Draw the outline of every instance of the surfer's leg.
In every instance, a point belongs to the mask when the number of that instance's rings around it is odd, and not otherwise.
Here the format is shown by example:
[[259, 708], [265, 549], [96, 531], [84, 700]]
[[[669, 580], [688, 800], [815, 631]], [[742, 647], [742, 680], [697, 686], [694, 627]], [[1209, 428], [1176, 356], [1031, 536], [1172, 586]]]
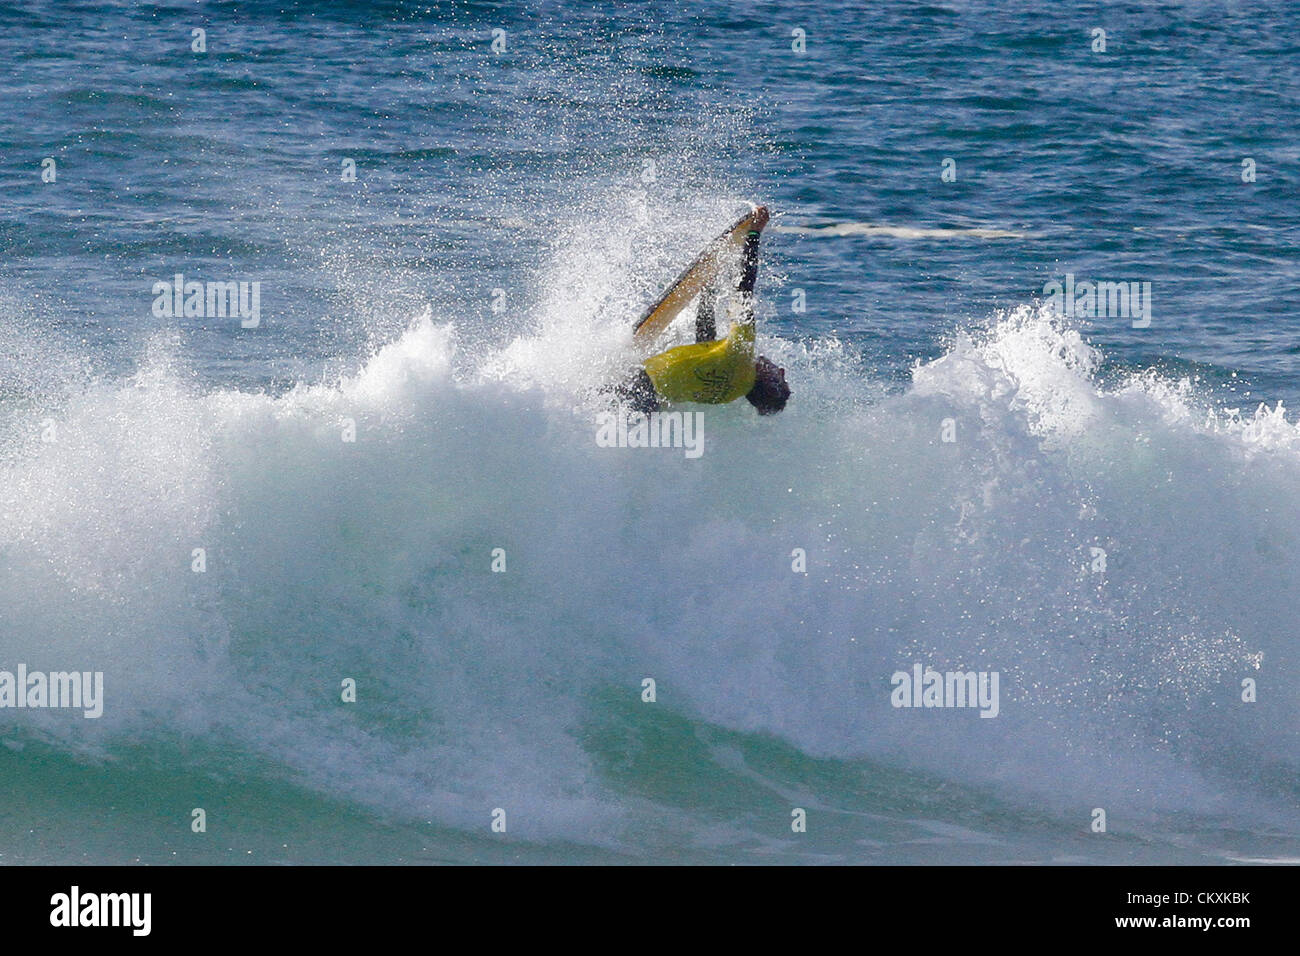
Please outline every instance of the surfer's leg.
[[644, 368], [639, 368], [628, 380], [616, 386], [613, 390], [620, 402], [626, 403], [635, 411], [648, 414], [659, 410], [659, 399], [652, 381]]
[[695, 341], [698, 343], [716, 340], [716, 320], [715, 316], [716, 290], [714, 283], [710, 282], [701, 292], [697, 308]]

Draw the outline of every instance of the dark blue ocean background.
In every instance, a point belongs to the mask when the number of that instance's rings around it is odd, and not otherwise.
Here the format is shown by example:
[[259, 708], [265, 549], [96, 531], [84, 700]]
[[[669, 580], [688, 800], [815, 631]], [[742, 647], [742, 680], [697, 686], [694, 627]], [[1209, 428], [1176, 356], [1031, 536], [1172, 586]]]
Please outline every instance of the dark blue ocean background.
[[[788, 225], [858, 222], [916, 228], [986, 227], [1024, 235], [987, 241], [772, 235], [771, 255], [790, 285], [806, 289], [808, 312], [794, 317], [784, 298], [774, 317], [794, 336], [836, 331], [896, 378], [914, 358], [935, 356], [955, 323], [1022, 303], [1062, 276], [1153, 283], [1154, 322], [1145, 330], [1118, 319], [1090, 322], [1086, 332], [1113, 362], [1170, 365], [1220, 382], [1235, 372], [1241, 398], [1294, 399], [1300, 370], [1297, 346], [1300, 62], [1294, 9], [1285, 3], [1041, 4], [1011, 3], [393, 4], [390, 3], [4, 4], [1, 233], [5, 290], [38, 322], [87, 341], [110, 370], [128, 365], [155, 327], [148, 286], [182, 268], [199, 277], [261, 279], [267, 328], [256, 338], [204, 323], [179, 323], [186, 353], [209, 382], [252, 386], [296, 380], [308, 368], [351, 353], [360, 328], [346, 288], [348, 271], [382, 269], [386, 293], [487, 320], [492, 287], [527, 292], [576, 171], [637, 187], [645, 158], [657, 161], [659, 190], [713, 179], [770, 204]], [[58, 189], [40, 188], [42, 158], [58, 161]], [[208, 53], [190, 52], [192, 28], [207, 29]], [[357, 161], [358, 182], [340, 182], [341, 159]], [[491, 55], [491, 29], [507, 30], [506, 52]], [[806, 30], [806, 54], [791, 52], [793, 28]], [[943, 158], [956, 160], [957, 181], [940, 182]], [[1105, 29], [1107, 53], [1092, 52], [1092, 29]], [[1256, 182], [1242, 182], [1242, 159], [1256, 161]]]

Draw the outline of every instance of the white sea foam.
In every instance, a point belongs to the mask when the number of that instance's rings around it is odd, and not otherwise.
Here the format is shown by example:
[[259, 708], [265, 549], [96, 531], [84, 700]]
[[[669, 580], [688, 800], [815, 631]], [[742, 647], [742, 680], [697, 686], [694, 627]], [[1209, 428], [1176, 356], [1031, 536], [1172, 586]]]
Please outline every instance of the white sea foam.
[[1038, 234], [1030, 231], [981, 227], [922, 227], [863, 222], [840, 222], [820, 225], [773, 224], [772, 229], [777, 232], [795, 234], [819, 238], [858, 236], [872, 236], [908, 240], [1012, 239], [1024, 239], [1037, 238]]
[[[1095, 378], [1100, 355], [1056, 317], [1026, 306], [981, 333], [960, 334], [940, 358], [917, 367], [905, 392], [889, 395], [851, 373], [852, 360], [837, 343], [795, 344], [764, 336], [760, 346], [787, 364], [795, 395], [785, 415], [760, 421], [745, 404], [707, 410], [709, 451], [699, 460], [598, 449], [591, 437], [592, 392], [617, 366], [593, 356], [628, 344], [614, 331], [573, 348], [575, 331], [599, 328], [596, 287], [580, 295], [585, 308], [543, 310], [529, 332], [489, 355], [464, 346], [455, 328], [426, 314], [348, 379], [273, 396], [190, 389], [164, 338], [133, 380], [75, 391], [57, 408], [58, 441], [11, 444], [0, 480], [0, 592], [4, 600], [0, 663], [105, 671], [105, 715], [91, 727], [50, 714], [0, 712], [7, 735], [37, 734], [71, 749], [101, 752], [167, 734], [204, 735], [265, 756], [296, 781], [402, 816], [478, 828], [501, 806], [517, 835], [612, 841], [634, 802], [597, 773], [580, 729], [596, 693], [612, 684], [636, 699], [643, 676], [657, 679], [659, 706], [733, 730], [776, 735], [812, 757], [881, 760], [984, 786], [1010, 802], [1030, 794], [1064, 816], [1094, 807], [1248, 813], [1286, 822], [1289, 796], [1268, 781], [1295, 780], [1300, 698], [1293, 629], [1300, 550], [1300, 434], [1278, 409], [1217, 417], [1189, 385], [1145, 374], [1105, 388]], [[891, 708], [889, 675], [919, 659], [940, 670], [999, 670], [1002, 700], [996, 721]], [[1241, 680], [1258, 678], [1260, 702], [1240, 703]], [[344, 677], [358, 680], [358, 703], [339, 701]], [[791, 572], [793, 548], [807, 551], [808, 574]], [[494, 548], [505, 549], [506, 573], [490, 571]], [[1093, 547], [1106, 551], [1107, 571], [1092, 571]], [[193, 548], [205, 549], [206, 572], [192, 571]]]

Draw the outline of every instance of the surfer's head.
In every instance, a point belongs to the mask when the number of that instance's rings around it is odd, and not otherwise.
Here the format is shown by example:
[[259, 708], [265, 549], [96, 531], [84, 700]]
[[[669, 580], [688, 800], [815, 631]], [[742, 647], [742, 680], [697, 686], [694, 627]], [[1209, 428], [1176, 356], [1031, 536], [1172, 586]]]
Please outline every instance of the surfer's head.
[[745, 397], [756, 408], [760, 415], [768, 415], [775, 414], [783, 410], [791, 393], [790, 389], [785, 380], [785, 370], [761, 355], [755, 362], [756, 382]]

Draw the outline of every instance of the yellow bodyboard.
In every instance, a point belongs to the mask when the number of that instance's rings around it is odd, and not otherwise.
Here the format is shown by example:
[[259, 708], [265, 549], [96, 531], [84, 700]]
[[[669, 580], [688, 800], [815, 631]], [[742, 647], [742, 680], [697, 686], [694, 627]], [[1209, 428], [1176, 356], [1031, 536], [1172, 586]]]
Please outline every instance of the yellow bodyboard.
[[740, 218], [735, 224], [709, 244], [668, 289], [659, 300], [647, 309], [634, 326], [633, 339], [637, 345], [648, 346], [705, 287], [716, 275], [728, 254], [742, 249], [748, 232], [761, 230], [768, 220], [768, 210], [764, 207], [758, 207], [753, 211]]

